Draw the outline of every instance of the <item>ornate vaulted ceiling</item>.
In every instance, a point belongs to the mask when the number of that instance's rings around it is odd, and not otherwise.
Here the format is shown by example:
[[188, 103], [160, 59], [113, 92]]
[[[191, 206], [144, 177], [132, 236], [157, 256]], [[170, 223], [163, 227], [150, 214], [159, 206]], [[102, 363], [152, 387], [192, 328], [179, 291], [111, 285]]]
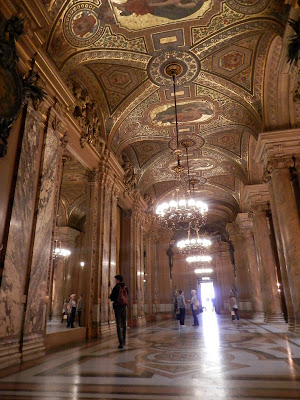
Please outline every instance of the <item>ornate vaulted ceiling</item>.
[[210, 218], [221, 223], [232, 217], [239, 207], [240, 184], [249, 181], [248, 152], [250, 136], [256, 137], [263, 125], [262, 109], [264, 68], [269, 47], [274, 37], [282, 34], [284, 24], [281, 1], [275, 0], [94, 0], [81, 1], [43, 0], [53, 21], [47, 44], [47, 51], [78, 100], [83, 93], [96, 102], [104, 139], [119, 158], [124, 151], [134, 164], [141, 191], [159, 200], [167, 197], [174, 186], [174, 157], [172, 153], [176, 145], [174, 118], [174, 102], [171, 81], [164, 68], [171, 60], [180, 65], [182, 72], [177, 81], [178, 116], [180, 140], [188, 139], [191, 145], [189, 152], [192, 175], [198, 179], [196, 190], [201, 197], [208, 201], [213, 212]]

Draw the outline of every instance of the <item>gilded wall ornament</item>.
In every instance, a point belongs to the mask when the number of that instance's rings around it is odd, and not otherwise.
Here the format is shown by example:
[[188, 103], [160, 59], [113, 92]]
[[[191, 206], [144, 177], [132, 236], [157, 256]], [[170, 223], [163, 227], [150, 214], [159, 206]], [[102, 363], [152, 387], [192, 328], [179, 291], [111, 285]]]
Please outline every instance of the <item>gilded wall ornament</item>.
[[17, 69], [18, 57], [16, 51], [15, 42], [23, 33], [23, 21], [16, 17], [10, 19], [2, 22], [0, 26], [0, 102], [1, 106], [0, 111], [0, 157], [4, 157], [7, 154], [9, 133], [13, 123], [18, 118], [23, 104], [25, 104], [31, 99], [35, 101], [44, 99], [45, 91], [37, 85], [38, 75], [31, 72], [28, 77], [21, 77]]

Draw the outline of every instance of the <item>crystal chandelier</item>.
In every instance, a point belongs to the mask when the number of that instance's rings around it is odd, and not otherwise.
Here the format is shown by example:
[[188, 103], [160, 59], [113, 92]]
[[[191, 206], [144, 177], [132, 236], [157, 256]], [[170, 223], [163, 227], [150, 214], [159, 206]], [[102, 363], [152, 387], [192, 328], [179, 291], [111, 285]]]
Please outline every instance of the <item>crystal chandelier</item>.
[[197, 256], [190, 256], [186, 258], [186, 260], [188, 263], [199, 262], [204, 263], [208, 263], [212, 261], [212, 257], [208, 255], [199, 255]]
[[186, 149], [188, 185], [188, 190], [181, 193], [178, 186], [172, 196], [172, 200], [158, 205], [156, 212], [162, 225], [174, 229], [192, 229], [196, 230], [200, 227], [205, 224], [208, 210], [207, 204], [191, 197], [191, 184], [193, 187], [198, 180], [190, 179], [190, 174], [188, 153], [188, 149], [191, 145], [190, 140], [183, 140], [179, 143], [178, 120], [177, 113], [176, 84], [175, 77], [181, 73], [180, 66], [176, 64], [171, 64], [166, 67], [166, 73], [173, 79], [173, 89], [175, 116], [175, 126], [177, 147], [173, 153], [176, 157], [177, 161], [177, 165], [174, 167], [175, 177], [177, 181], [181, 182], [184, 174], [184, 169], [181, 164], [181, 160], [182, 150], [178, 147], [180, 145]]
[[61, 246], [61, 242], [57, 240], [55, 240], [55, 244], [53, 252], [53, 258], [56, 259], [66, 259], [71, 255], [71, 251], [67, 249], [62, 248]]
[[195, 237], [191, 237], [190, 229], [189, 228], [188, 234], [188, 238], [184, 240], [177, 242], [177, 246], [180, 252], [180, 253], [184, 254], [187, 253], [191, 253], [195, 251], [200, 252], [198, 251], [203, 251], [210, 247], [212, 243], [211, 240], [210, 240], [205, 237], [200, 237], [199, 233], [199, 229], [197, 227], [196, 231], [196, 235]]
[[198, 268], [200, 269], [196, 269], [193, 271], [197, 274], [209, 274], [213, 272], [213, 269], [211, 268]]

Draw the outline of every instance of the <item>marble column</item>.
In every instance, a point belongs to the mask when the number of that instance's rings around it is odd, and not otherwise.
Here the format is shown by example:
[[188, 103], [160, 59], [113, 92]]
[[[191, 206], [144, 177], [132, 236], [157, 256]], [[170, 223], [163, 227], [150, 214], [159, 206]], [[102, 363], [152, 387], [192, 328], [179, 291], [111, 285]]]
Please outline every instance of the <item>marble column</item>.
[[[110, 292], [115, 284], [115, 279], [117, 264], [117, 214], [118, 192], [114, 186], [111, 195], [111, 211], [110, 234], [110, 246], [109, 269], [109, 274], [110, 276], [108, 288]], [[115, 318], [111, 300], [109, 300], [108, 303], [109, 323], [115, 323]]]
[[254, 240], [253, 229], [253, 221], [249, 218], [248, 213], [240, 213], [237, 217], [237, 221], [239, 225], [244, 239], [245, 245], [245, 249], [248, 261], [250, 284], [251, 295], [252, 305], [252, 319], [257, 322], [264, 322], [264, 312], [261, 288], [258, 267], [255, 244]]
[[97, 290], [97, 286], [99, 278], [98, 274], [99, 256], [99, 248], [98, 244], [99, 238], [99, 220], [100, 218], [98, 205], [99, 197], [99, 171], [95, 169], [87, 173], [88, 182], [87, 187], [87, 210], [85, 234], [85, 245], [83, 251], [83, 255], [86, 261], [85, 269], [87, 277], [84, 288], [84, 301], [86, 304], [85, 321], [85, 325], [87, 328], [87, 337], [97, 337], [100, 333], [100, 329], [97, 323], [100, 319], [100, 299]]
[[294, 332], [295, 325], [295, 321], [294, 310], [290, 288], [290, 285], [287, 270], [283, 249], [282, 238], [279, 225], [277, 209], [275, 201], [273, 185], [272, 180], [269, 180], [268, 185], [270, 197], [270, 203], [275, 234], [276, 245], [277, 249], [280, 266], [283, 288], [287, 309], [289, 330]]
[[245, 249], [244, 240], [239, 229], [238, 225], [235, 223], [229, 223], [226, 227], [232, 241], [234, 248], [234, 253], [236, 272], [236, 284], [238, 293], [238, 297], [239, 307], [240, 311], [246, 315], [250, 313], [252, 309], [251, 301], [250, 284], [249, 269], [248, 264], [247, 257], [245, 257]]
[[27, 276], [28, 266], [31, 249], [33, 224], [36, 202], [36, 191], [39, 172], [41, 152], [41, 143], [43, 139], [44, 119], [42, 115], [34, 109], [30, 102], [27, 111], [23, 135], [14, 197], [6, 250], [2, 282], [0, 290], [0, 364], [3, 367], [21, 362], [21, 354], [20, 345], [22, 340], [24, 316], [27, 299], [27, 287], [28, 289]]
[[54, 212], [55, 208], [55, 197], [57, 186], [57, 174], [62, 153], [65, 144], [65, 140], [59, 141], [59, 136], [63, 136], [63, 126], [61, 122], [58, 124], [60, 117], [56, 109], [52, 108], [48, 122], [46, 135], [44, 137], [44, 143], [41, 167], [41, 174], [38, 197], [36, 218], [33, 235], [33, 243], [26, 308], [22, 349], [22, 360], [24, 361], [42, 355], [45, 349], [44, 344], [44, 339], [46, 331], [48, 296], [47, 289], [47, 284], [49, 272], [52, 265], [53, 235], [53, 222], [55, 218]]
[[51, 314], [51, 318], [58, 320], [61, 318], [62, 312], [62, 305], [64, 302], [65, 297], [66, 299], [65, 292], [65, 259], [58, 259], [53, 261], [53, 268], [52, 299], [49, 300], [52, 301]]
[[144, 276], [145, 284], [145, 312], [147, 321], [151, 321], [154, 320], [153, 311], [153, 305], [152, 288], [154, 275], [153, 275], [152, 242], [152, 237], [151, 232], [147, 232], [144, 236], [145, 256], [145, 267], [146, 275]]
[[280, 164], [278, 163], [279, 168], [275, 168], [271, 174], [271, 176], [278, 219], [282, 240], [283, 250], [285, 259], [288, 278], [294, 311], [295, 323], [295, 332], [300, 334], [300, 270], [299, 266], [300, 254], [300, 222], [295, 198], [290, 179], [290, 173], [288, 168], [280, 168]]
[[221, 281], [220, 290], [220, 314], [228, 314], [230, 310], [229, 305], [229, 294], [230, 290], [235, 283], [234, 270], [231, 261], [229, 251], [229, 247], [228, 242], [220, 242], [218, 252], [216, 255], [216, 269], [220, 276], [220, 283]]
[[[101, 284], [99, 287], [99, 296], [101, 299], [101, 330], [103, 331], [108, 328], [109, 318], [109, 298], [108, 300], [110, 285], [110, 256], [111, 234], [111, 222], [112, 204], [111, 200], [113, 187], [113, 181], [107, 177], [102, 181], [100, 189], [103, 193], [102, 200], [99, 204], [99, 208], [102, 213], [102, 217], [100, 222], [102, 234], [100, 235], [100, 239], [99, 246], [102, 251], [99, 274], [100, 272], [100, 280]], [[114, 285], [114, 280], [111, 284]]]
[[151, 238], [151, 294], [153, 306], [153, 312], [155, 316], [160, 313], [160, 308], [159, 285], [159, 266], [158, 253], [157, 248], [159, 240], [159, 235], [157, 234], [158, 226], [156, 226], [156, 230], [152, 231], [150, 236]]
[[253, 219], [253, 223], [255, 243], [257, 251], [259, 269], [261, 281], [261, 285], [263, 297], [265, 320], [267, 322], [284, 322], [280, 301], [278, 294], [276, 268], [274, 255], [270, 239], [270, 234], [266, 214], [266, 206], [261, 205], [254, 208]]
[[[295, 196], [290, 179], [290, 167], [295, 167], [299, 170], [300, 148], [300, 130], [298, 128], [278, 131], [264, 132], [259, 135], [254, 156], [255, 161], [263, 164], [266, 180], [271, 178], [273, 189], [278, 221], [279, 230], [282, 242], [282, 246], [292, 301], [294, 311], [295, 323], [295, 331], [300, 334], [300, 270], [299, 266], [300, 252], [300, 223]], [[294, 156], [296, 159], [296, 165], [294, 165]]]
[[128, 288], [129, 292], [128, 300], [129, 300], [127, 316], [127, 323], [131, 328], [134, 324], [134, 310], [136, 286], [136, 275], [133, 271], [133, 267], [132, 263], [133, 261], [132, 242], [133, 238], [132, 231], [132, 210], [122, 210], [121, 215], [121, 229], [120, 252], [120, 274], [122, 274], [124, 278], [125, 283]]

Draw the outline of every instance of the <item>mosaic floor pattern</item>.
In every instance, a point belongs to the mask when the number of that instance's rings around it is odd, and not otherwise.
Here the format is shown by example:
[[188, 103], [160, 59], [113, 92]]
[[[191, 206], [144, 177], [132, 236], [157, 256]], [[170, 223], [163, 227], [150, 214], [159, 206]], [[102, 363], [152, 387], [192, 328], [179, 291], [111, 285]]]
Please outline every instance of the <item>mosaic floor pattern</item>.
[[74, 399], [182, 400], [255, 399], [287, 400], [300, 399], [300, 340], [286, 333], [286, 326], [258, 325], [245, 320], [231, 322], [228, 316], [217, 316], [211, 312], [200, 316], [200, 327], [192, 327], [191, 319], [187, 318], [187, 327], [179, 327], [176, 321], [165, 321], [149, 326], [129, 331], [127, 346], [122, 350], [118, 350], [116, 337], [108, 338], [96, 344], [69, 349], [50, 354], [42, 360], [21, 371], [12, 374], [6, 373], [0, 379], [0, 400], [15, 399], [21, 400], [34, 399], [56, 400], [61, 399]]

